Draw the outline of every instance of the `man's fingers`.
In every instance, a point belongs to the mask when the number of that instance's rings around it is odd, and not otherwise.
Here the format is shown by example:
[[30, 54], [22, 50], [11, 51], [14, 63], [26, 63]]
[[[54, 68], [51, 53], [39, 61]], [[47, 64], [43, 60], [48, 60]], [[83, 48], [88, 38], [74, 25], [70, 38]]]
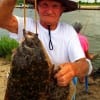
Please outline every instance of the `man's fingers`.
[[57, 80], [57, 84], [60, 86], [67, 86], [72, 79], [73, 78], [73, 74], [74, 73], [70, 72], [69, 73], [64, 75], [64, 76], [59, 77]]

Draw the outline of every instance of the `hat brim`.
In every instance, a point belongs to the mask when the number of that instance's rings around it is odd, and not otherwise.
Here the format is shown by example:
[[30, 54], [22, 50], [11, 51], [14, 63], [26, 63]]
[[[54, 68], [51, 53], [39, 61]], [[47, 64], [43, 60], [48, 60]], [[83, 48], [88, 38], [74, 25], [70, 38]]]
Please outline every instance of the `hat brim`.
[[64, 12], [67, 12], [74, 11], [78, 9], [78, 3], [73, 1], [66, 0], [65, 7], [64, 5], [65, 9]]
[[[64, 12], [69, 12], [74, 11], [78, 9], [78, 3], [70, 0], [54, 0], [60, 2], [63, 4], [63, 5], [65, 9]], [[33, 4], [34, 6], [34, 1], [36, 0], [25, 0], [25, 3], [28, 4]]]

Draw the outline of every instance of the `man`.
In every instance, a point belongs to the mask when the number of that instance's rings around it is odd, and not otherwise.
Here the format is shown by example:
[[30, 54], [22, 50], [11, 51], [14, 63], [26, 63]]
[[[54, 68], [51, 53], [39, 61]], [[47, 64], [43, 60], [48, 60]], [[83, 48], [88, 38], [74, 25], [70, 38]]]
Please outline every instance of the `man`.
[[[37, 31], [39, 38], [42, 42], [50, 58], [52, 63], [61, 67], [60, 71], [57, 72], [54, 77], [57, 79], [57, 82], [59, 86], [67, 86], [68, 84], [75, 76], [80, 77], [90, 74], [92, 70], [92, 68], [86, 59], [83, 51], [82, 50], [81, 46], [78, 39], [77, 34], [73, 28], [73, 27], [65, 23], [61, 23], [59, 22], [61, 15], [65, 12], [72, 11], [77, 9], [77, 5], [75, 2], [68, 0], [37, 0], [37, 9], [39, 17], [39, 21], [37, 23]], [[23, 36], [23, 31], [24, 25], [23, 18], [16, 16], [12, 15], [12, 13], [16, 3], [16, 0], [1, 0], [0, 3], [0, 27], [8, 30], [11, 32], [18, 34], [19, 41]], [[35, 33], [36, 31], [36, 25], [32, 18], [27, 18], [26, 21], [26, 30]], [[31, 3], [33, 3], [32, 1]], [[83, 66], [85, 67], [82, 67]]]

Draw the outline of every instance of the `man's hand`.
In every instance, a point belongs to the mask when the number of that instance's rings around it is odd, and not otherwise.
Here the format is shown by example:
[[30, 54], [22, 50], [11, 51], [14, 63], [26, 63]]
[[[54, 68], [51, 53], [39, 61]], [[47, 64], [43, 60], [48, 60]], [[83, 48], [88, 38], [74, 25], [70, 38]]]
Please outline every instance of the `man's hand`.
[[65, 63], [60, 65], [60, 70], [56, 73], [54, 77], [57, 79], [57, 82], [59, 86], [67, 86], [70, 82], [75, 76], [79, 77], [83, 77], [87, 75], [89, 71], [89, 66], [90, 66], [88, 62], [85, 58], [81, 58], [83, 59], [80, 59], [72, 63]]
[[66, 63], [61, 65], [60, 66], [60, 70], [56, 73], [54, 77], [57, 79], [57, 82], [59, 86], [67, 86], [69, 83], [73, 78], [76, 74], [75, 70], [71, 64], [72, 63]]

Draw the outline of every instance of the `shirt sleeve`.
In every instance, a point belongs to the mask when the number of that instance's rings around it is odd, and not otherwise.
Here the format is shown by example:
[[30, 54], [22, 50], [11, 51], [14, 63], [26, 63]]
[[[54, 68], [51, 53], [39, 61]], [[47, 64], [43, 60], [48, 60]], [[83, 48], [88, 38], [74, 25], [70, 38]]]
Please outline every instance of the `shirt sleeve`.
[[71, 35], [68, 47], [68, 53], [70, 61], [73, 62], [77, 60], [85, 57], [85, 55], [80, 43], [77, 33], [73, 30], [75, 29], [72, 29], [72, 35]]
[[24, 25], [24, 21], [23, 17], [15, 16], [18, 22], [18, 36], [17, 34], [18, 38], [18, 42], [19, 41], [23, 38], [23, 31]]

